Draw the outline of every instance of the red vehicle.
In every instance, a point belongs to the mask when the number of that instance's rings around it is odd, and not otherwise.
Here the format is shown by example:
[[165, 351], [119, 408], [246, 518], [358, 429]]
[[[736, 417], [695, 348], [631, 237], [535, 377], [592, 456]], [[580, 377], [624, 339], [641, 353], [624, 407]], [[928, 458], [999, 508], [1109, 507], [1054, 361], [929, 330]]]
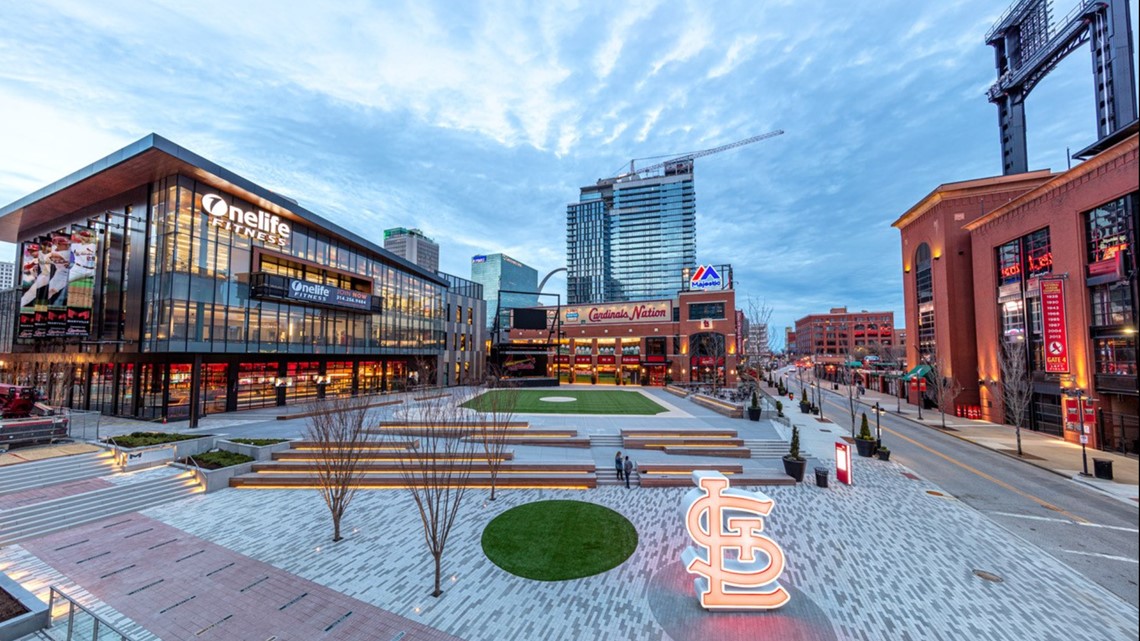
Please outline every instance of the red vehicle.
[[68, 436], [69, 420], [67, 416], [40, 402], [37, 390], [32, 387], [7, 384], [0, 384], [0, 450], [16, 445], [28, 445], [40, 443], [48, 443]]

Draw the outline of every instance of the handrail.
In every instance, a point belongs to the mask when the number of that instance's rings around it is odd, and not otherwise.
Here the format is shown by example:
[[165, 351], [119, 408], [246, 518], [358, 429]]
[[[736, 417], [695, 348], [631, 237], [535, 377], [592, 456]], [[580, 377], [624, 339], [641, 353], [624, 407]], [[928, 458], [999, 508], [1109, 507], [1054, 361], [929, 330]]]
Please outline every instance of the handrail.
[[[49, 627], [53, 624], [55, 600], [57, 594], [70, 604], [72, 608], [77, 607], [98, 622], [93, 631], [93, 639], [100, 639], [99, 626], [104, 626], [119, 636], [122, 641], [139, 641], [85, 606], [69, 595], [56, 585], [52, 585], [49, 589]], [[73, 611], [69, 609], [69, 618]], [[68, 639], [71, 639], [70, 629]]]

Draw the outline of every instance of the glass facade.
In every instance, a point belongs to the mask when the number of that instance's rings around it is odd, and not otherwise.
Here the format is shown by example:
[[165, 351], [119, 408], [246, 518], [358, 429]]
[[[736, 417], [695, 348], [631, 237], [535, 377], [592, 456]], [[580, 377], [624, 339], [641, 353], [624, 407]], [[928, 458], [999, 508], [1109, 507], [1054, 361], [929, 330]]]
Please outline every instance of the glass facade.
[[517, 292], [537, 292], [538, 282], [538, 275], [536, 270], [504, 254], [473, 256], [470, 280], [482, 286], [483, 297], [486, 302], [486, 327], [493, 327], [495, 310], [499, 308], [501, 301], [500, 327], [509, 327], [509, 310], [516, 308], [527, 308], [539, 306], [538, 295], [504, 293], [500, 299], [500, 291], [506, 290]]
[[[444, 325], [446, 282], [299, 208], [277, 205], [273, 214], [212, 184], [239, 185], [245, 180], [199, 158], [200, 163], [154, 181], [152, 171], [123, 193], [100, 195], [84, 208], [53, 215], [52, 224], [73, 234], [89, 234], [94, 275], [88, 298], [89, 330], [72, 338], [22, 337], [15, 346], [4, 380], [37, 386], [54, 404], [146, 419], [196, 419], [207, 414], [305, 402], [330, 396], [378, 392], [441, 382], [434, 371], [447, 342]], [[91, 175], [124, 171], [103, 161], [90, 168]], [[189, 163], [193, 153], [163, 156], [168, 164]], [[246, 182], [245, 193], [265, 198], [268, 193]], [[270, 293], [261, 284], [270, 281], [284, 285]]]
[[674, 297], [681, 288], [682, 270], [696, 266], [696, 211], [693, 175], [690, 164], [683, 170], [669, 175], [632, 180], [609, 179], [581, 189], [580, 202], [569, 205], [567, 210], [568, 304], [580, 304], [648, 300]]

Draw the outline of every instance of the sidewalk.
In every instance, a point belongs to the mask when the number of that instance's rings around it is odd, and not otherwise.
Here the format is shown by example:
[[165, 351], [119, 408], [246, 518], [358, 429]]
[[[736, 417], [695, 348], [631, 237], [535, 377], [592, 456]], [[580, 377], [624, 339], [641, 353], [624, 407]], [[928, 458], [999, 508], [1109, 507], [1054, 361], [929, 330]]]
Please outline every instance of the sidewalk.
[[[865, 410], [873, 407], [877, 401], [884, 412], [920, 424], [1063, 476], [1106, 493], [1131, 505], [1140, 505], [1140, 461], [1117, 453], [1087, 449], [1088, 468], [1091, 475], [1094, 470], [1093, 458], [1112, 461], [1113, 477], [1111, 481], [1083, 475], [1082, 446], [1066, 442], [1059, 437], [1027, 429], [1021, 429], [1022, 457], [1017, 455], [1016, 431], [1011, 426], [947, 415], [945, 419], [947, 430], [942, 429], [942, 416], [938, 410], [922, 410], [922, 421], [918, 419], [919, 409], [917, 405], [901, 402], [891, 395], [868, 390], [856, 400]], [[846, 403], [846, 387], [841, 385], [838, 392], [832, 390], [831, 382], [820, 386], [824, 391], [840, 398]], [[798, 390], [799, 380], [790, 374], [788, 378], [789, 387]]]

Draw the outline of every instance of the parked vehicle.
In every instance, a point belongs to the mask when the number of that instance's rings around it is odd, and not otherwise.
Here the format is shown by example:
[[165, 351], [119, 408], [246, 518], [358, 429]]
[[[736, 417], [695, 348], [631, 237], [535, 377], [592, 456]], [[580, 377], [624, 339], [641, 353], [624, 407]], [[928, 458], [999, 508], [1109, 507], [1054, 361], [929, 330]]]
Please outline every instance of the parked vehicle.
[[55, 440], [68, 437], [69, 431], [69, 419], [65, 411], [55, 409], [41, 402], [36, 388], [7, 384], [0, 384], [0, 451], [15, 446], [49, 443]]

